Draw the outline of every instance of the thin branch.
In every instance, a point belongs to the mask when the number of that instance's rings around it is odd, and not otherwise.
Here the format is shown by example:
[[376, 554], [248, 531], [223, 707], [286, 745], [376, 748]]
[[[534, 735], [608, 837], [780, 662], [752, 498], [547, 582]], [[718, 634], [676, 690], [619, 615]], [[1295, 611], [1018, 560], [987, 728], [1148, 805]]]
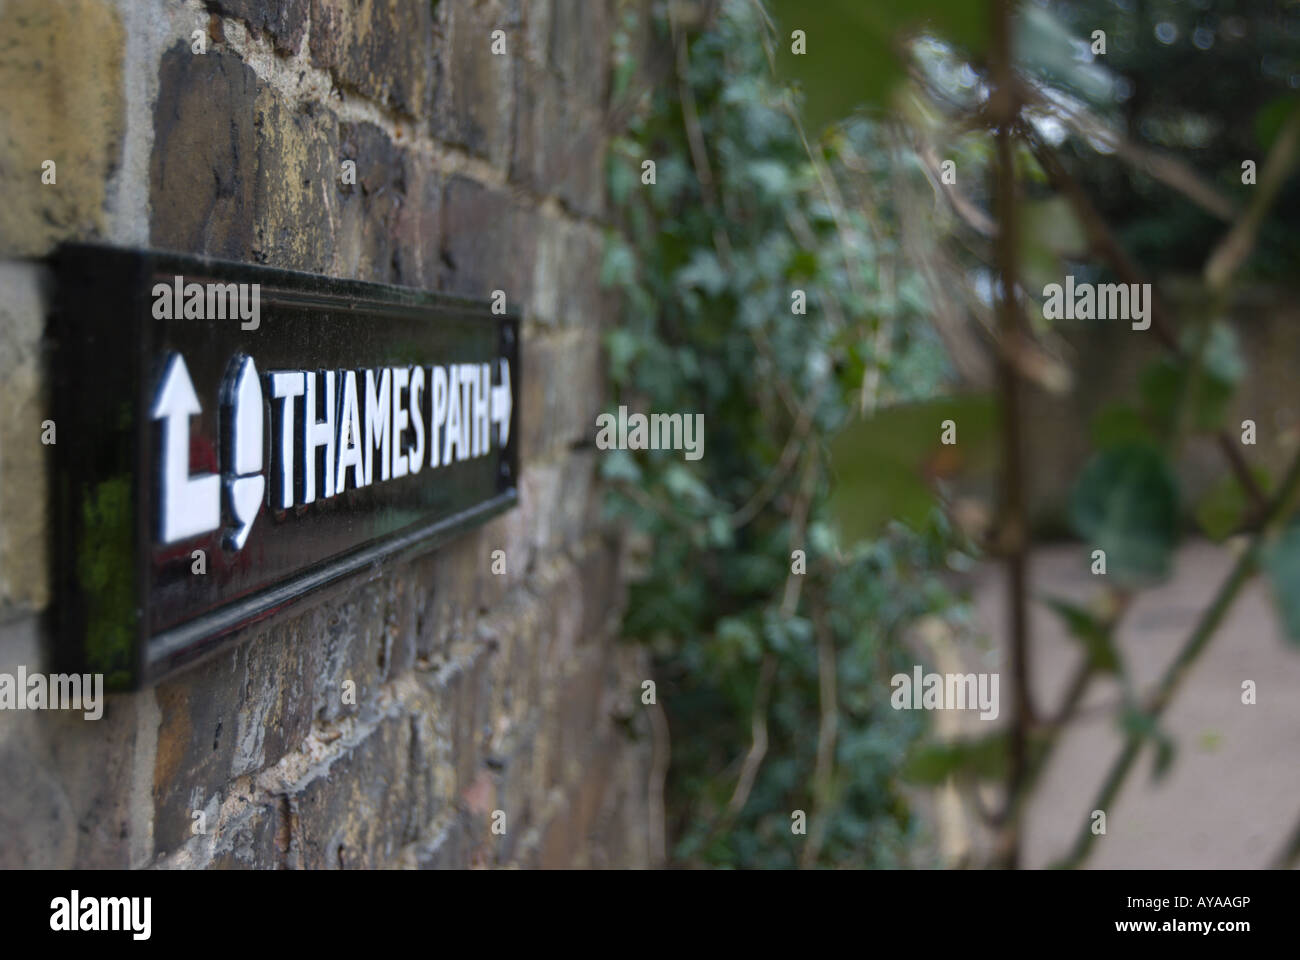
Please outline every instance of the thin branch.
[[983, 237], [992, 238], [996, 236], [997, 226], [991, 217], [953, 184], [946, 185], [942, 183], [941, 164], [931, 144], [918, 142], [915, 147], [916, 154], [921, 161], [937, 195], [941, 194], [961, 220]]
[[[1261, 526], [1220, 587], [1213, 600], [1174, 659], [1162, 676], [1145, 710], [1153, 722], [1159, 719], [1193, 665], [1222, 621], [1242, 587], [1255, 571], [1265, 534], [1289, 514], [1293, 499], [1300, 488], [1300, 452], [1296, 452], [1276, 495], [1266, 510]], [[1121, 752], [1112, 766], [1090, 809], [1106, 811], [1112, 807], [1146, 739], [1141, 735], [1130, 733]], [[1083, 863], [1091, 851], [1094, 838], [1089, 821], [1082, 826], [1070, 851], [1056, 866], [1074, 869]]]
[[796, 423], [776, 465], [753, 495], [743, 506], [732, 513], [730, 520], [733, 529], [738, 529], [750, 522], [774, 495], [780, 484], [796, 461], [809, 433], [813, 420], [813, 414], [827, 381], [821, 380], [811, 401], [800, 408]]
[[1205, 277], [1211, 291], [1224, 291], [1237, 270], [1244, 262], [1253, 250], [1260, 225], [1280, 188], [1295, 166], [1300, 148], [1300, 105], [1292, 110], [1273, 144], [1265, 161], [1252, 202], [1246, 211], [1217, 246], [1206, 264]]
[[815, 866], [825, 835], [827, 809], [830, 805], [834, 768], [834, 758], [838, 720], [836, 651], [833, 633], [825, 621], [825, 613], [819, 610], [813, 617], [818, 643], [819, 706], [820, 710], [817, 753], [813, 779], [814, 804], [810, 834], [801, 854], [800, 867], [807, 869]]
[[[751, 720], [752, 741], [726, 813], [715, 831], [728, 825], [744, 806], [765, 756], [768, 742], [766, 713], [775, 671], [776, 662], [773, 654], [769, 651], [763, 659], [757, 684]], [[799, 497], [791, 512], [791, 544], [803, 544], [807, 520], [817, 476], [817, 459], [810, 451], [807, 459]], [[805, 576], [793, 573], [787, 575], [786, 587], [780, 611], [783, 618], [788, 619], [796, 610]]]
[[[1055, 188], [1065, 196], [1083, 225], [1093, 252], [1109, 262], [1122, 283], [1140, 284], [1149, 282], [1121, 246], [1106, 222], [1077, 181], [1067, 171], [1057, 155], [1039, 136], [1026, 126], [1022, 130], [1024, 137]], [[1216, 440], [1232, 471], [1251, 504], [1251, 511], [1257, 515], [1264, 509], [1267, 500], [1238, 445], [1226, 431], [1219, 431]], [[1166, 348], [1178, 356], [1184, 355], [1162, 298], [1153, 284], [1150, 305], [1152, 331]]]
[[653, 739], [651, 772], [647, 783], [648, 793], [647, 801], [648, 813], [649, 852], [652, 866], [661, 866], [667, 862], [666, 838], [665, 787], [671, 754], [670, 732], [664, 707], [657, 704], [650, 709], [650, 716]]
[[[790, 515], [790, 542], [791, 550], [804, 548], [808, 516], [818, 477], [817, 458], [813, 450], [808, 453], [798, 498], [792, 508]], [[793, 616], [797, 609], [800, 595], [805, 576], [794, 572], [792, 563], [791, 571], [787, 576], [780, 612], [782, 619], [788, 619]]]
[[740, 776], [723, 819], [723, 824], [729, 824], [745, 805], [767, 749], [767, 707], [775, 672], [775, 656], [769, 652], [763, 658], [756, 687], [751, 719], [751, 746], [745, 758]]
[[670, 523], [692, 533], [696, 528], [692, 518], [684, 517], [670, 505], [659, 500], [639, 485], [621, 479], [613, 481], [613, 488], [623, 495], [633, 500], [641, 506], [651, 510], [658, 514]]
[[1108, 125], [1079, 102], [1072, 99], [1067, 102], [1056, 92], [1037, 85], [1022, 84], [1022, 94], [1026, 100], [1061, 120], [1077, 134], [1090, 141], [1103, 144], [1132, 166], [1185, 196], [1208, 213], [1223, 221], [1231, 222], [1238, 214], [1235, 205], [1191, 167], [1174, 157], [1139, 146]]
[[1007, 347], [1020, 340], [1022, 324], [1018, 296], [1018, 217], [1012, 135], [1019, 108], [1012, 64], [1011, 0], [996, 0], [992, 3], [994, 90], [990, 98], [989, 114], [996, 122], [996, 173], [997, 255], [999, 271], [999, 340], [998, 375], [1002, 417], [1003, 502], [1001, 512], [1001, 540], [1007, 550], [1007, 596], [1011, 626], [1010, 652], [1013, 695], [1007, 791], [1009, 815], [998, 840], [1000, 865], [1013, 869], [1019, 862], [1019, 817], [1015, 815], [1028, 769], [1028, 732], [1033, 716], [1029, 686], [1027, 591], [1027, 526], [1025, 496], [1025, 465], [1022, 448], [1021, 379]]

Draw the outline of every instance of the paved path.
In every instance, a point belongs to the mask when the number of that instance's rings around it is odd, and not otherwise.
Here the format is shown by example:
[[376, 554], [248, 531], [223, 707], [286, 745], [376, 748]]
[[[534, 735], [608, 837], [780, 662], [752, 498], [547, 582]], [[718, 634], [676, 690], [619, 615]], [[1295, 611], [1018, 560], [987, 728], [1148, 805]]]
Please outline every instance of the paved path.
[[[1178, 748], [1171, 771], [1159, 784], [1150, 777], [1153, 751], [1145, 750], [1113, 809], [1107, 811], [1107, 835], [1098, 838], [1089, 866], [1101, 868], [1253, 868], [1266, 866], [1300, 816], [1300, 650], [1283, 640], [1266, 583], [1257, 578], [1244, 588], [1223, 624], [1186, 679], [1163, 719]], [[1122, 743], [1113, 711], [1105, 708], [1119, 698], [1118, 684], [1109, 679], [1095, 683], [1083, 703], [1083, 715], [1063, 737], [1027, 812], [1023, 862], [1030, 867], [1044, 867], [1065, 851], [1081, 823], [1086, 822], [1094, 796]], [[1179, 551], [1173, 577], [1163, 585], [1138, 596], [1119, 635], [1120, 648], [1141, 691], [1149, 690], [1181, 645], [1234, 560], [1228, 548], [1195, 541]], [[1001, 670], [1003, 720], [1012, 698], [1001, 647], [1006, 635], [1002, 571], [992, 564], [977, 571], [974, 597], [984, 638], [963, 643], [957, 653], [970, 670]], [[1032, 685], [1041, 712], [1054, 711], [1080, 654], [1051, 611], [1035, 602], [1031, 622], [1033, 642]], [[1083, 547], [1057, 546], [1036, 551], [1032, 559], [1031, 591], [1087, 601], [1097, 589]], [[1241, 703], [1242, 680], [1256, 682], [1256, 705]], [[978, 732], [981, 722], [971, 714], [961, 714], [961, 729]], [[974, 838], [976, 849], [984, 847], [985, 838]]]

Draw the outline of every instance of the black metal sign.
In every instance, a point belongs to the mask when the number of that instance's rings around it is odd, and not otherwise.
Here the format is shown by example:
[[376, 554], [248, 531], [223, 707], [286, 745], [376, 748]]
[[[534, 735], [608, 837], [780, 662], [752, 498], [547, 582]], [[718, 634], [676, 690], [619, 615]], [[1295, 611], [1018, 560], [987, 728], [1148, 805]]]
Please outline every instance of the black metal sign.
[[50, 330], [54, 414], [57, 426], [53, 491], [56, 662], [65, 670], [104, 673], [111, 688], [137, 687], [210, 652], [237, 628], [271, 615], [315, 590], [391, 558], [425, 549], [515, 503], [518, 468], [519, 323], [516, 316], [484, 304], [417, 291], [162, 253], [78, 245], [61, 248], [55, 259], [57, 288]]

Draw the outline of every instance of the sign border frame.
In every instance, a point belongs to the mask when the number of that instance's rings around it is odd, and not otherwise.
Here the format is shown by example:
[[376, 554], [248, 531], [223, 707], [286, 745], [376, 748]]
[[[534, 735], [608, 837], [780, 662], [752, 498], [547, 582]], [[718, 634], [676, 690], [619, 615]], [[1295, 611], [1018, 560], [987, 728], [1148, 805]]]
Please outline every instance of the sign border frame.
[[[490, 302], [402, 286], [333, 277], [176, 252], [72, 242], [57, 248], [49, 258], [55, 285], [44, 339], [51, 384], [50, 410], [55, 423], [71, 424], [85, 418], [82, 375], [104, 364], [85, 340], [85, 324], [117, 320], [123, 312], [128, 325], [113, 334], [130, 340], [114, 359], [126, 359], [125, 368], [107, 376], [131, 382], [135, 416], [130, 435], [135, 448], [124, 458], [134, 478], [129, 495], [133, 525], [129, 563], [135, 607], [130, 628], [133, 652], [128, 666], [105, 677], [107, 690], [140, 690], [243, 641], [243, 629], [272, 619], [368, 572], [375, 578], [388, 565], [432, 551], [458, 534], [518, 505], [522, 436], [522, 318], [518, 311], [490, 314]], [[366, 300], [366, 306], [466, 310], [501, 329], [499, 354], [510, 362], [512, 400], [509, 442], [502, 453], [500, 476], [509, 486], [487, 498], [448, 516], [368, 541], [150, 636], [147, 628], [148, 572], [152, 547], [151, 520], [140, 501], [141, 476], [152, 482], [149, 364], [152, 334], [145, 332], [145, 318], [151, 311], [153, 277], [160, 273], [180, 274], [204, 282], [259, 283], [273, 292], [263, 303], [284, 297], [357, 310], [356, 301]], [[84, 518], [80, 515], [87, 489], [102, 474], [66, 432], [63, 443], [55, 442], [49, 489], [52, 541], [49, 553], [53, 638], [51, 661], [56, 672], [85, 673], [90, 665], [86, 594], [77, 571]], [[104, 318], [105, 301], [114, 305]]]

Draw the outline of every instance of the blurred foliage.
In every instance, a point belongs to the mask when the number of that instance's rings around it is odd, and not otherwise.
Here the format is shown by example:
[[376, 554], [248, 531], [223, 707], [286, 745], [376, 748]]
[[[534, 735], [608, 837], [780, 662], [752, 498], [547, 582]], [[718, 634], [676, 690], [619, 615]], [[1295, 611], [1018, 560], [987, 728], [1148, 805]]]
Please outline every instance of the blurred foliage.
[[[1145, 278], [1175, 271], [1199, 279], [1210, 254], [1253, 199], [1253, 186], [1242, 183], [1242, 161], [1253, 160], [1261, 177], [1267, 152], [1294, 111], [1300, 82], [1300, 4], [1258, 0], [1212, 3], [1207, 0], [1027, 0], [1014, 6], [1014, 64], [1023, 101], [1012, 157], [1021, 192], [1017, 214], [1021, 233], [1015, 262], [995, 263], [992, 182], [991, 84], [986, 34], [970, 28], [992, 5], [965, 3], [966, 24], [953, 21], [948, 3], [850, 5], [821, 4], [815, 17], [801, 3], [777, 3], [791, 26], [809, 26], [807, 56], [783, 55], [783, 65], [809, 95], [811, 116], [834, 118], [889, 108], [906, 123], [913, 148], [935, 190], [937, 212], [951, 207], [950, 229], [928, 258], [967, 295], [954, 297], [991, 328], [998, 271], [1018, 269], [1036, 348], [1019, 348], [1016, 377], [1062, 393], [1072, 380], [1038, 360], [1041, 355], [1069, 356], [1056, 338], [1066, 328], [1034, 308], [1038, 290], [1070, 274], [1083, 283], [1113, 282], [1129, 260]], [[1163, 317], [1161, 332], [1172, 349], [1143, 367], [1129, 402], [1111, 401], [1092, 423], [1093, 453], [1076, 477], [1069, 505], [1070, 523], [1087, 548], [1105, 550], [1104, 616], [1058, 598], [1045, 601], [1083, 648], [1090, 673], [1117, 673], [1125, 690], [1130, 684], [1112, 637], [1130, 591], [1168, 577], [1184, 522], [1176, 465], [1189, 438], [1212, 440], [1229, 455], [1224, 475], [1191, 510], [1204, 531], [1217, 540], [1262, 520], [1268, 474], [1245, 463], [1227, 413], [1246, 373], [1225, 291], [1202, 289], [1180, 298], [1184, 316]], [[854, 479], [833, 501], [854, 532], [867, 535], [888, 517], [916, 520], [931, 503], [931, 487], [974, 459], [965, 439], [992, 446], [983, 421], [947, 456], [933, 448], [935, 410], [960, 400], [941, 400], [911, 408], [893, 408], [844, 430], [833, 446], [836, 473]], [[1292, 228], [1300, 208], [1300, 183], [1291, 176], [1264, 217], [1256, 245], [1235, 282], [1294, 281], [1300, 238]], [[1004, 740], [997, 735], [976, 741], [925, 744], [913, 752], [907, 770], [922, 782], [1001, 776], [1007, 756]], [[1300, 526], [1269, 537], [1264, 557], [1287, 633], [1300, 639]], [[1156, 777], [1167, 771], [1174, 758], [1173, 741], [1158, 726], [1159, 711], [1126, 702], [1121, 719], [1129, 737], [1154, 745]], [[938, 166], [951, 159], [956, 176], [939, 184]], [[966, 431], [970, 412], [953, 418]], [[1235, 587], [1215, 604], [1230, 604]]]
[[[624, 222], [608, 248], [603, 278], [624, 292], [627, 321], [607, 336], [616, 401], [645, 411], [705, 413], [706, 457], [693, 464], [668, 451], [611, 452], [601, 463], [615, 492], [609, 507], [652, 545], [626, 614], [625, 633], [652, 645], [673, 737], [668, 806], [677, 864], [791, 867], [804, 855], [790, 837], [790, 812], [808, 810], [818, 865], [906, 864], [915, 826], [890, 774], [926, 785], [1007, 775], [1010, 737], [923, 744], [918, 717], [888, 709], [888, 677], [917, 659], [900, 641], [911, 622], [930, 613], [958, 623], [967, 613], [941, 579], [945, 567], [969, 565], [968, 545], [949, 519], [960, 483], [996, 472], [998, 417], [988, 397], [951, 386], [994, 331], [993, 135], [989, 125], [989, 5], [968, 0], [920, 0], [907, 4], [725, 0], [702, 34], [672, 34], [684, 75], [659, 84], [612, 153], [609, 192]], [[1171, 271], [1195, 275], [1251, 195], [1241, 181], [1241, 160], [1263, 161], [1300, 89], [1300, 4], [1158, 0], [1025, 1], [1014, 8], [1015, 67], [1027, 98], [1012, 134], [1021, 239], [1017, 256], [1029, 329], [1011, 357], [1019, 379], [1058, 394], [1075, 387], [1061, 323], [1037, 310], [1037, 290], [1070, 274], [1083, 284], [1116, 280], [1101, 251], [1122, 249], [1146, 276]], [[1091, 423], [1091, 455], [1075, 479], [1068, 518], [1087, 549], [1107, 553], [1098, 612], [1056, 597], [1044, 600], [1083, 650], [1084, 677], [1113, 673], [1126, 693], [1120, 719], [1128, 737], [1153, 746], [1157, 777], [1174, 761], [1173, 740], [1159, 727], [1159, 708], [1138, 707], [1114, 636], [1132, 591], [1168, 576], [1185, 520], [1176, 464], [1190, 438], [1234, 444], [1226, 418], [1246, 370], [1224, 297], [1192, 297], [1166, 342], [1173, 349], [1144, 366], [1128, 399], [1112, 400]], [[1258, 522], [1268, 474], [1241, 463], [1187, 511], [1216, 539]], [[1300, 209], [1295, 178], [1278, 194], [1239, 282], [1293, 277], [1300, 241], [1286, 226]], [[1263, 555], [1288, 632], [1300, 638], [1300, 527], [1273, 537]], [[828, 635], [838, 687], [833, 771], [818, 765]], [[1051, 749], [1053, 729], [1018, 729], [1030, 775]], [[755, 768], [745, 755], [765, 719], [767, 750]], [[791, 578], [791, 549], [808, 550], [807, 575]], [[793, 290], [807, 291], [807, 316], [791, 313]], [[642, 160], [657, 161], [656, 184], [640, 182]], [[951, 419], [961, 439], [945, 445], [940, 432]]]
[[[997, 446], [995, 411], [991, 398], [981, 395], [966, 395], [892, 406], [874, 416], [850, 422], [832, 441], [833, 487], [829, 507], [844, 537], [867, 540], [881, 534], [893, 520], [918, 528], [936, 507], [936, 488], [953, 475], [992, 472]], [[942, 443], [943, 426], [951, 421], [955, 443]]]
[[[883, 108], [906, 77], [904, 44], [911, 35], [933, 31], [977, 53], [987, 45], [989, 16], [984, 4], [967, 0], [909, 0], [905, 2], [870, 3], [859, 0], [775, 0], [769, 5], [782, 28], [778, 35], [778, 62], [783, 77], [795, 80], [805, 93], [804, 114], [815, 129], [848, 116], [856, 107]], [[803, 31], [803, 52], [796, 52], [794, 31]]]
[[[1272, 0], [1120, 0], [1081, 3], [1056, 1], [1041, 8], [1077, 38], [1070, 61], [1094, 69], [1105, 78], [1104, 94], [1091, 101], [1132, 142], [1156, 153], [1178, 155], [1234, 202], [1244, 206], [1253, 188], [1241, 183], [1241, 162], [1251, 158], [1259, 167], [1289, 105], [1300, 95], [1300, 5]], [[1111, 161], [1098, 163], [1096, 145], [1073, 137], [1063, 147], [1068, 167], [1086, 187], [1131, 253], [1151, 270], [1199, 271], [1214, 243], [1225, 233], [1228, 226], [1133, 165]], [[1249, 267], [1255, 277], [1270, 280], [1291, 280], [1300, 254], [1300, 238], [1288, 226], [1300, 218], [1300, 183], [1293, 179], [1279, 196], [1262, 231], [1260, 250]], [[1093, 57], [1085, 41], [1098, 29], [1106, 31], [1107, 53]]]
[[1098, 452], [1089, 462], [1076, 482], [1070, 508], [1073, 524], [1090, 548], [1105, 550], [1108, 576], [1122, 583], [1159, 580], [1168, 574], [1179, 531], [1177, 482], [1160, 448], [1145, 442], [1133, 442]]
[[1119, 656], [1113, 642], [1113, 625], [1104, 621], [1092, 612], [1072, 602], [1060, 598], [1050, 597], [1043, 602], [1063, 620], [1070, 637], [1081, 644], [1092, 669], [1104, 673], [1118, 673], [1121, 669]]
[[[828, 506], [830, 475], [822, 438], [834, 435], [862, 406], [921, 400], [933, 394], [947, 373], [942, 351], [923, 317], [927, 305], [918, 278], [902, 266], [885, 184], [893, 161], [875, 124], [855, 123], [808, 152], [787, 93], [773, 75], [768, 55], [775, 40], [755, 3], [724, 2], [710, 28], [688, 39], [690, 108], [673, 79], [653, 85], [648, 105], [613, 147], [608, 183], [623, 229], [610, 237], [603, 276], [625, 295], [624, 323], [608, 333], [607, 348], [617, 404], [645, 411], [704, 413], [704, 458], [689, 463], [676, 451], [611, 451], [601, 459], [613, 514], [629, 523], [652, 548], [629, 598], [624, 634], [650, 644], [672, 736], [667, 795], [670, 860], [681, 865], [794, 867], [811, 837], [791, 836], [791, 812], [803, 809], [820, 840], [817, 866], [906, 865], [915, 824], [892, 778], [923, 721], [889, 707], [889, 676], [915, 661], [899, 643], [904, 630], [918, 615], [952, 613], [954, 600], [939, 578], [955, 539], [943, 515], [923, 496], [909, 513], [915, 529], [883, 523], [888, 502], [873, 503], [870, 541], [840, 528]], [[753, 734], [755, 699], [763, 696], [763, 663], [771, 663], [766, 752], [746, 801], [734, 817], [727, 813]], [[835, 760], [824, 784], [816, 776], [822, 716], [819, 667], [837, 678]], [[938, 437], [936, 420], [920, 445], [895, 430], [899, 473], [920, 465]], [[849, 155], [869, 173], [880, 207], [842, 203], [840, 191], [861, 190], [862, 174], [845, 168]], [[819, 665], [819, 631], [828, 634], [835, 662]], [[656, 184], [641, 184], [641, 162], [656, 159]], [[807, 315], [792, 313], [792, 290], [807, 291]], [[807, 574], [791, 575], [794, 549], [806, 550]], [[704, 157], [692, 153], [691, 129], [699, 131]]]

